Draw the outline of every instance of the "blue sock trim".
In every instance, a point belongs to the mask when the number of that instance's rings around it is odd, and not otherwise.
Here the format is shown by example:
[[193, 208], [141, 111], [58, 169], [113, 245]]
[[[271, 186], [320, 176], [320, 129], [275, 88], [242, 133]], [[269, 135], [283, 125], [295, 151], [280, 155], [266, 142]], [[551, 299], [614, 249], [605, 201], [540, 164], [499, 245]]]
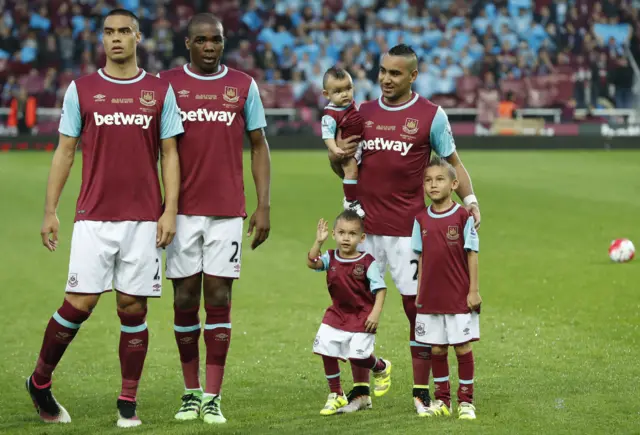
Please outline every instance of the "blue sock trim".
[[208, 330], [212, 330], [218, 328], [226, 328], [230, 329], [231, 327], [231, 323], [219, 323], [215, 324], [205, 324], [204, 329]]
[[355, 180], [343, 179], [343, 184], [351, 185], [355, 185], [358, 184], [358, 180]]
[[449, 376], [445, 376], [447, 377], [433, 378], [434, 382], [445, 382], [449, 381]]
[[465, 385], [469, 385], [474, 383], [474, 379], [468, 380], [459, 379], [459, 383]]
[[431, 346], [427, 344], [419, 343], [415, 341], [410, 341], [410, 346], [413, 347], [424, 347], [431, 348]]
[[339, 371], [337, 374], [331, 375], [326, 375], [326, 377], [327, 379], [331, 379], [339, 377], [341, 374]]
[[78, 324], [70, 322], [66, 320], [59, 315], [57, 311], [52, 316], [55, 321], [61, 325], [67, 328], [72, 329], [76, 329], [76, 330], [80, 328], [81, 324]]
[[121, 331], [127, 333], [136, 333], [141, 332], [147, 329], [147, 323], [145, 322], [142, 324], [137, 326], [133, 326], [133, 327], [129, 326], [121, 325]]
[[201, 325], [199, 322], [199, 324], [191, 326], [180, 326], [174, 325], [174, 330], [177, 332], [185, 333], [186, 332], [191, 332], [196, 331], [201, 329]]

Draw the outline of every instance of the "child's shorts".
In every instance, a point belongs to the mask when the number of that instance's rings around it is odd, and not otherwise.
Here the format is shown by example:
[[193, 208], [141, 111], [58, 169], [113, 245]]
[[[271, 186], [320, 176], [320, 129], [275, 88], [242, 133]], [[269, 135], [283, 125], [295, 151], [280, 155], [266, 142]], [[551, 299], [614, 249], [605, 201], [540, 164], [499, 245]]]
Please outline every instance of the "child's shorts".
[[320, 355], [338, 358], [344, 361], [351, 359], [365, 359], [373, 354], [375, 342], [375, 334], [371, 333], [351, 332], [340, 330], [326, 324], [321, 324], [315, 339], [313, 346], [313, 352]]
[[479, 330], [479, 314], [475, 312], [463, 314], [417, 314], [415, 326], [415, 338], [417, 342], [432, 345], [459, 345], [474, 341], [478, 341], [480, 337]]

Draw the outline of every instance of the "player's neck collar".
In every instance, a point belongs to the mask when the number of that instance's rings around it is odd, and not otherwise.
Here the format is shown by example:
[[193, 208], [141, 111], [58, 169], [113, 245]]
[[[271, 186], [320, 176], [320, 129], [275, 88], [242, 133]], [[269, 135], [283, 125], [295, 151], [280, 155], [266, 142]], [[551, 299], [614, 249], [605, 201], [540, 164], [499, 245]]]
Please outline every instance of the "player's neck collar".
[[337, 248], [334, 252], [335, 259], [340, 262], [354, 262], [362, 259], [366, 254], [367, 253], [360, 253], [362, 254], [357, 257], [353, 258], [346, 258], [340, 257], [340, 255], [338, 250]]
[[439, 218], [444, 218], [450, 216], [456, 212], [460, 206], [461, 205], [455, 202], [454, 203], [454, 204], [447, 210], [443, 212], [437, 212], [432, 210], [432, 206], [431, 205], [427, 208], [427, 212], [430, 217], [438, 219]]
[[186, 74], [190, 76], [199, 80], [215, 80], [223, 77], [227, 74], [228, 70], [227, 65], [219, 64], [218, 71], [212, 74], [206, 75], [202, 75], [195, 72], [191, 69], [190, 64], [185, 64], [183, 68]]
[[407, 102], [400, 105], [390, 105], [383, 102], [383, 95], [379, 97], [378, 101], [381, 108], [388, 111], [399, 111], [407, 108], [413, 105], [419, 98], [419, 94], [412, 92], [412, 97]]
[[141, 80], [145, 77], [146, 73], [145, 69], [139, 68], [138, 73], [133, 77], [125, 79], [117, 78], [113, 77], [109, 75], [101, 68], [97, 72], [100, 76], [100, 77], [107, 81], [118, 84], [128, 84], [135, 83]]

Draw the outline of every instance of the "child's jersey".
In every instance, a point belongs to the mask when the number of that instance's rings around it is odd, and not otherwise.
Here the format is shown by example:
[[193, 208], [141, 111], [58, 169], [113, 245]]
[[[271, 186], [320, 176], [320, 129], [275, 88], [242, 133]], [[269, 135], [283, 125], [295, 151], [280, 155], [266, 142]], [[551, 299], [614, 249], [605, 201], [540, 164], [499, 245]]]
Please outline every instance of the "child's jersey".
[[358, 257], [350, 259], [341, 258], [336, 250], [329, 250], [320, 257], [324, 267], [318, 271], [327, 271], [327, 285], [333, 303], [326, 311], [322, 323], [344, 331], [353, 332], [365, 332], [365, 321], [372, 310], [375, 302], [375, 294], [378, 290], [387, 288], [375, 260], [369, 253], [363, 253]]
[[470, 284], [467, 251], [479, 252], [479, 239], [474, 227], [474, 220], [467, 210], [457, 202], [450, 209], [440, 213], [434, 212], [430, 206], [419, 213], [415, 219], [412, 238], [412, 250], [422, 254], [422, 271], [418, 297], [416, 301], [418, 314], [459, 314], [468, 313], [467, 299]]
[[362, 136], [364, 127], [363, 124], [364, 120], [358, 111], [355, 102], [353, 102], [345, 107], [340, 107], [330, 104], [325, 107], [322, 119], [322, 139], [336, 139], [337, 131], [339, 127], [342, 131], [342, 138], [347, 138], [351, 136]]

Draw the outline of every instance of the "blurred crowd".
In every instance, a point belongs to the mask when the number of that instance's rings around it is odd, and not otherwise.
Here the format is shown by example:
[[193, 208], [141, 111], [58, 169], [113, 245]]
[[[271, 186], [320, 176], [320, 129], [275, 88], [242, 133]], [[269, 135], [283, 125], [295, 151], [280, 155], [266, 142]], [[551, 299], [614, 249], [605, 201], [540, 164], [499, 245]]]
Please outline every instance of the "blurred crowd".
[[[227, 35], [225, 63], [251, 73], [265, 90], [263, 96], [267, 107], [318, 107], [325, 104], [320, 94], [324, 70], [335, 64], [345, 66], [354, 76], [357, 101], [378, 97], [377, 77], [379, 54], [399, 42], [411, 45], [420, 56], [419, 76], [414, 89], [425, 97], [451, 96], [448, 105], [473, 105], [474, 101], [460, 97], [459, 82], [466, 77], [474, 77], [474, 87], [499, 89], [504, 81], [553, 74], [561, 66], [572, 70], [573, 97], [578, 108], [600, 105], [623, 108], [631, 107], [634, 78], [633, 59], [640, 60], [640, 0], [243, 0], [0, 0], [0, 82], [3, 108], [15, 101], [24, 106], [27, 97], [35, 97], [39, 107], [59, 107], [68, 83], [75, 77], [92, 72], [104, 64], [100, 27], [102, 18], [112, 7], [124, 7], [139, 15], [144, 37], [139, 49], [140, 65], [152, 73], [186, 62], [187, 56], [184, 41], [188, 21], [194, 12], [210, 11], [222, 19]], [[463, 92], [474, 92], [466, 86]]]

